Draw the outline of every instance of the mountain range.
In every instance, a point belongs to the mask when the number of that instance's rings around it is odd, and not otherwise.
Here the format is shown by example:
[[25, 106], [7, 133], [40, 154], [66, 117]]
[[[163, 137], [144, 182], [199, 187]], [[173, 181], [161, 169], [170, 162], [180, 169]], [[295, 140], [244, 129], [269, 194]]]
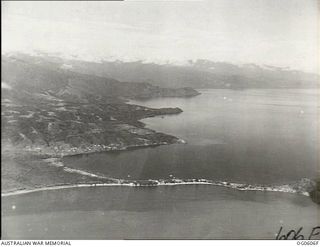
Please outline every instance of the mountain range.
[[[123, 150], [132, 148], [185, 142], [179, 138], [146, 128], [140, 119], [165, 114], [178, 114], [183, 111], [178, 108], [166, 108], [156, 109], [130, 104], [129, 99], [148, 99], [158, 97], [191, 97], [200, 94], [192, 88], [226, 88], [240, 90], [250, 88], [310, 88], [319, 86], [318, 75], [272, 67], [252, 65], [240, 66], [224, 63], [217, 63], [205, 60], [190, 61], [186, 66], [147, 64], [140, 62], [103, 62], [99, 63], [69, 59], [47, 55], [35, 56], [16, 53], [2, 56], [2, 96], [1, 100], [2, 110], [2, 169], [5, 191], [42, 186], [71, 183], [85, 183], [110, 182], [107, 178], [94, 177], [81, 173], [76, 173], [63, 165], [60, 157], [94, 152]], [[311, 198], [319, 204], [319, 181], [317, 189], [310, 188]], [[306, 184], [296, 190], [305, 191]]]
[[208, 60], [200, 59], [194, 61], [190, 60], [183, 65], [167, 64], [146, 63], [142, 61], [128, 62], [118, 61], [110, 61], [92, 62], [69, 58], [65, 58], [40, 52], [38, 56], [32, 56], [25, 54], [17, 54], [22, 58], [38, 63], [45, 64], [51, 67], [62, 68], [65, 70], [106, 78], [112, 78], [124, 82], [137, 83], [148, 83], [154, 86], [165, 88], [181, 88], [185, 87], [199, 89], [203, 88], [236, 89], [259, 88], [315, 88], [319, 86], [320, 77], [318, 74], [308, 73], [301, 71], [265, 65], [261, 66], [254, 64], [235, 65], [235, 64], [223, 62], [216, 62]]

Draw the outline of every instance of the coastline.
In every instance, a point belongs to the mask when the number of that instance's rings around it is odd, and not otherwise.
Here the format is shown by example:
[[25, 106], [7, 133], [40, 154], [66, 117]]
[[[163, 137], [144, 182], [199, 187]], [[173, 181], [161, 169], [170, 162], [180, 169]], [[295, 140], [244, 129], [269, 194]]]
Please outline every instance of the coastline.
[[184, 140], [176, 137], [176, 141], [171, 143], [165, 142], [161, 142], [148, 144], [136, 145], [130, 145], [119, 148], [114, 148], [106, 147], [104, 148], [100, 146], [102, 145], [95, 145], [101, 147], [101, 149], [85, 151], [80, 152], [76, 153], [68, 154], [64, 154], [61, 156], [59, 157], [69, 157], [83, 155], [96, 153], [103, 152], [118, 152], [131, 150], [138, 149], [142, 148], [155, 147], [163, 145], [178, 144], [184, 144], [188, 143]]
[[39, 191], [56, 190], [67, 189], [85, 187], [103, 187], [116, 186], [139, 187], [148, 187], [167, 186], [190, 185], [205, 185], [218, 186], [233, 189], [240, 191], [250, 191], [273, 192], [277, 192], [297, 194], [310, 197], [310, 193], [306, 191], [299, 191], [293, 188], [289, 185], [268, 186], [260, 185], [252, 185], [236, 183], [232, 183], [224, 181], [213, 181], [205, 179], [186, 179], [182, 180], [178, 179], [163, 180], [165, 179], [157, 180], [152, 180], [136, 181], [117, 179], [110, 179], [110, 183], [94, 183], [72, 184], [63, 184], [59, 185], [47, 186], [31, 189], [22, 189], [5, 192], [2, 192], [1, 195], [3, 197], [13, 196], [18, 195], [39, 192]]
[[[74, 169], [65, 166], [62, 161], [62, 157], [85, 155], [101, 152], [119, 152], [150, 147], [156, 147], [161, 145], [178, 144], [185, 144], [186, 141], [174, 136], [158, 132], [147, 128], [128, 125], [119, 130], [115, 130], [130, 137], [127, 143], [123, 142], [107, 144], [91, 144], [87, 143], [78, 147], [71, 148], [69, 144], [63, 144], [53, 143], [49, 146], [30, 145], [25, 147], [21, 146], [17, 146], [7, 143], [3, 143], [2, 156], [3, 165], [2, 170], [5, 188], [2, 189], [2, 193], [8, 193], [5, 191], [18, 191], [25, 190], [29, 191], [37, 190], [37, 187], [43, 188], [59, 186], [59, 184], [63, 184], [70, 183], [75, 184], [86, 183], [90, 184], [108, 182], [114, 182], [115, 179], [106, 177], [102, 175], [91, 174], [87, 172]], [[166, 108], [165, 111], [159, 112], [155, 116], [160, 115], [177, 114], [183, 111], [176, 112], [178, 108], [171, 108], [176, 109], [172, 112], [166, 112], [170, 108]], [[145, 118], [152, 117], [147, 111]], [[140, 115], [139, 119], [143, 119]]]

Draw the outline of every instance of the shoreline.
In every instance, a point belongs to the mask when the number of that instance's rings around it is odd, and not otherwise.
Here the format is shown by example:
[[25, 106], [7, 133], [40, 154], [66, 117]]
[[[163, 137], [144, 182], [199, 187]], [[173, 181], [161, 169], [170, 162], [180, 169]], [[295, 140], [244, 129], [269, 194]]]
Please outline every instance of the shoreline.
[[102, 150], [96, 150], [84, 152], [81, 152], [72, 154], [68, 154], [60, 156], [54, 157], [55, 158], [59, 157], [60, 158], [67, 157], [78, 156], [82, 155], [98, 153], [107, 152], [109, 153], [116, 152], [128, 151], [143, 148], [149, 148], [156, 147], [164, 145], [179, 144], [185, 144], [188, 142], [180, 138], [176, 137], [174, 137], [178, 139], [176, 141], [171, 143], [165, 142], [154, 143], [150, 144], [134, 145], [130, 145], [119, 148], [114, 148], [112, 149], [106, 148]]
[[[21, 169], [29, 169], [29, 172], [36, 171], [31, 173], [39, 176], [42, 170], [45, 174], [48, 170], [61, 178], [56, 181], [48, 177], [48, 182], [41, 181], [35, 182], [32, 181], [32, 175], [28, 174], [27, 185], [9, 177], [8, 182], [7, 191], [35, 191], [39, 190], [37, 187], [41, 188], [40, 190], [45, 190], [48, 186], [53, 186], [59, 188], [59, 184], [69, 184], [67, 183], [77, 184], [81, 181], [83, 176], [87, 177], [83, 183], [115, 183], [116, 179], [106, 177], [102, 174], [92, 174], [88, 172], [70, 168], [64, 165], [62, 159], [68, 157], [93, 154], [96, 153], [108, 152], [113, 153], [138, 149], [143, 148], [152, 148], [163, 145], [176, 144], [186, 144], [187, 142], [180, 138], [143, 127], [138, 127], [129, 123], [125, 123], [130, 127], [125, 126], [125, 128], [116, 131], [120, 132], [123, 131], [130, 137], [136, 141], [125, 142], [121, 141], [117, 143], [101, 144], [91, 144], [79, 147], [72, 147], [68, 144], [64, 143], [53, 143], [49, 146], [30, 145], [22, 147], [13, 145], [9, 143], [5, 143], [2, 152], [10, 164], [12, 158], [16, 159], [14, 169], [18, 169], [24, 162], [28, 161], [26, 165]], [[158, 115], [178, 114], [183, 111], [178, 108], [163, 108], [157, 109], [147, 108], [140, 106], [135, 106], [140, 108], [154, 110], [153, 115], [147, 114], [143, 116], [139, 116], [136, 121], [146, 118], [154, 117]], [[39, 163], [43, 162], [47, 165], [42, 169], [39, 167]], [[12, 168], [6, 167], [8, 175]], [[56, 171], [52, 171], [55, 166]], [[63, 173], [70, 174], [65, 176]]]
[[[208, 185], [233, 189], [240, 191], [251, 191], [272, 192], [276, 192], [296, 194], [310, 197], [310, 193], [306, 191], [302, 192], [294, 189], [290, 187], [290, 185], [271, 186], [253, 185], [225, 182], [218, 181], [216, 182], [210, 180], [202, 179], [191, 179], [181, 180], [177, 179], [165, 180], [146, 180], [142, 181], [136, 180], [131, 181], [129, 180], [113, 179], [112, 178], [113, 182], [107, 183], [95, 183], [63, 184], [50, 186], [46, 186], [37, 188], [29, 189], [20, 189], [1, 193], [1, 197], [6, 197], [25, 194], [34, 193], [42, 191], [59, 190], [86, 187], [84, 188], [95, 187], [114, 187], [118, 186], [129, 187], [153, 187], [164, 186], [199, 185]], [[113, 181], [117, 181], [116, 183]]]

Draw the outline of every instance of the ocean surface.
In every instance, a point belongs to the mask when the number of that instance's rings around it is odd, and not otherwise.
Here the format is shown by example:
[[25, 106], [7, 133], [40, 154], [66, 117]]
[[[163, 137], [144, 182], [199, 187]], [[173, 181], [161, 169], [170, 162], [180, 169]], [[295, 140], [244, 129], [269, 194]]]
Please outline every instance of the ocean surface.
[[317, 113], [320, 108], [317, 107], [318, 94], [313, 90], [247, 90], [243, 91], [223, 90], [201, 90], [202, 95], [192, 98], [169, 98], [144, 101], [132, 101], [131, 103], [157, 108], [164, 107], [180, 107], [184, 112], [178, 115], [156, 117], [142, 120], [150, 128], [165, 133], [171, 134], [187, 141], [187, 145], [179, 144], [132, 150], [125, 152], [102, 153], [65, 158], [64, 162], [70, 167], [91, 172], [97, 172], [113, 178], [140, 179], [163, 179], [174, 177], [181, 179], [192, 178], [201, 178], [243, 183], [273, 184], [293, 182], [303, 178], [310, 178], [319, 177], [318, 154], [318, 124]]
[[[82, 155], [64, 158], [63, 163], [70, 168], [119, 179], [134, 180], [163, 179], [206, 179], [256, 185], [279, 185], [297, 182], [303, 178], [319, 178], [319, 105], [320, 95], [317, 90], [270, 89], [266, 90], [211, 90], [200, 90], [201, 95], [191, 98], [170, 98], [141, 101], [131, 101], [130, 103], [156, 108], [165, 107], [181, 107], [183, 114], [157, 117], [142, 120], [148, 128], [176, 136], [186, 141], [186, 143], [123, 151]], [[320, 207], [307, 196], [278, 192], [242, 191], [209, 185], [180, 185], [174, 186], [140, 187], [105, 187], [73, 188], [50, 191], [44, 191], [2, 198], [2, 238], [90, 239], [159, 239], [163, 238], [178, 239], [186, 238], [225, 239], [273, 239], [281, 226], [288, 230], [303, 227], [307, 236], [312, 227], [320, 225]]]

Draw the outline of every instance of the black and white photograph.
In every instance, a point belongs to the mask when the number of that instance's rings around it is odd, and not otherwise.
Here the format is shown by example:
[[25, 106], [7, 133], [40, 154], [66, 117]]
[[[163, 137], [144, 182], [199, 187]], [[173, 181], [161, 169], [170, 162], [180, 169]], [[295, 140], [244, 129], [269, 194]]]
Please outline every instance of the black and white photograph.
[[64, 245], [73, 240], [314, 240], [308, 244], [319, 245], [320, 236], [320, 0], [125, 0], [121, 1], [1, 1], [1, 190], [1, 240], [52, 240], [49, 245]]

